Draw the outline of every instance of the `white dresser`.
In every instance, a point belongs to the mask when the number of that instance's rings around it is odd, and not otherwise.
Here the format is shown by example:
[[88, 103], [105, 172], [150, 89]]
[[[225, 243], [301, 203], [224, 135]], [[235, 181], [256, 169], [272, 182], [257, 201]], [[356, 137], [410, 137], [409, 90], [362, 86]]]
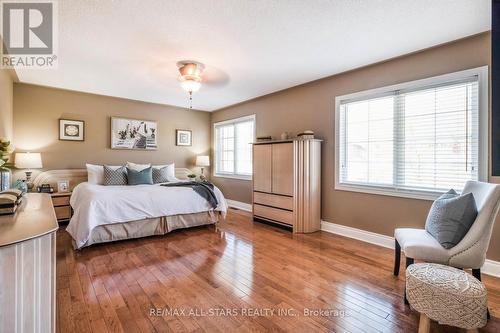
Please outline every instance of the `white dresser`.
[[56, 244], [56, 233], [58, 226], [50, 195], [46, 194], [31, 193], [26, 195], [16, 214], [0, 216], [0, 332], [20, 333], [25, 332], [55, 332], [55, 310], [56, 300], [55, 296], [56, 264], [55, 252]]

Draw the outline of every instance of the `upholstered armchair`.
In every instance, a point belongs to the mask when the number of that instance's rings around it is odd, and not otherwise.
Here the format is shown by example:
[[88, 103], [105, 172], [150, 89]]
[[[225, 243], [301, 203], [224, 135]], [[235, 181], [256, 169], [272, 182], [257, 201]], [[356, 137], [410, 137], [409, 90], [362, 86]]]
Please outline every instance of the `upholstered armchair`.
[[493, 184], [475, 181], [468, 181], [465, 186], [462, 193], [472, 193], [476, 203], [478, 214], [474, 222], [465, 237], [455, 246], [449, 249], [443, 248], [437, 240], [424, 229], [402, 228], [395, 229], [395, 252], [394, 275], [399, 275], [401, 249], [404, 253], [406, 258], [406, 268], [416, 260], [433, 263], [437, 263], [464, 269], [472, 269], [473, 275], [481, 281], [481, 275], [480, 270], [484, 263], [492, 232], [495, 219], [500, 206], [500, 185]]

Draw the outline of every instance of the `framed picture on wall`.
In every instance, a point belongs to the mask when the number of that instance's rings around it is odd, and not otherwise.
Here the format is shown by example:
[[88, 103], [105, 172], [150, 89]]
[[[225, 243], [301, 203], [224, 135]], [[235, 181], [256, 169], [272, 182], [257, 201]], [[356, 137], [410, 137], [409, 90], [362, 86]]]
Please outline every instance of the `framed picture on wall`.
[[84, 121], [77, 120], [59, 119], [59, 140], [72, 141], [84, 141], [84, 137], [85, 123]]
[[142, 120], [124, 118], [112, 117], [111, 120], [111, 149], [128, 149], [151, 150], [156, 150], [158, 147], [158, 126], [156, 121]]
[[192, 131], [190, 130], [183, 130], [177, 129], [176, 132], [176, 145], [179, 146], [191, 146], [192, 144]]

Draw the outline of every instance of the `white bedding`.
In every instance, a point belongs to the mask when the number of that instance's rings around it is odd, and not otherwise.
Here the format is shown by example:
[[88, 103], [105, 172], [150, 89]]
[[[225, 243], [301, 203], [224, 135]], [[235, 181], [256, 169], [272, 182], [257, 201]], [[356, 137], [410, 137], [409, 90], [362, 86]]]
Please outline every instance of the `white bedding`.
[[[182, 214], [187, 214], [205, 212], [211, 210], [210, 204], [189, 187], [168, 187], [157, 185], [117, 186], [104, 186], [85, 182], [76, 186], [73, 191], [70, 202], [74, 213], [66, 230], [71, 234], [78, 248], [82, 247], [88, 240], [93, 229], [100, 225], [119, 223], [143, 219]], [[215, 186], [214, 191], [217, 197], [219, 204], [215, 210], [220, 211], [225, 215], [227, 211], [227, 203], [221, 191]]]

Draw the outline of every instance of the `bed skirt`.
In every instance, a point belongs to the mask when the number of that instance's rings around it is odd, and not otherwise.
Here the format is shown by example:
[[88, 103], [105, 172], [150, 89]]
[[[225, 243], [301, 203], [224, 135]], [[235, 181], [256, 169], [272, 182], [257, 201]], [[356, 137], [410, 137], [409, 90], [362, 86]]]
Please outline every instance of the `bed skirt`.
[[[210, 224], [214, 224], [218, 222], [218, 212], [209, 211], [200, 213], [175, 215], [171, 216], [138, 220], [122, 223], [118, 223], [105, 225], [101, 225], [93, 229], [88, 240], [81, 248], [96, 244], [128, 239], [139, 238], [149, 236], [166, 234], [174, 230]], [[75, 241], [73, 240], [73, 247], [77, 249]]]

